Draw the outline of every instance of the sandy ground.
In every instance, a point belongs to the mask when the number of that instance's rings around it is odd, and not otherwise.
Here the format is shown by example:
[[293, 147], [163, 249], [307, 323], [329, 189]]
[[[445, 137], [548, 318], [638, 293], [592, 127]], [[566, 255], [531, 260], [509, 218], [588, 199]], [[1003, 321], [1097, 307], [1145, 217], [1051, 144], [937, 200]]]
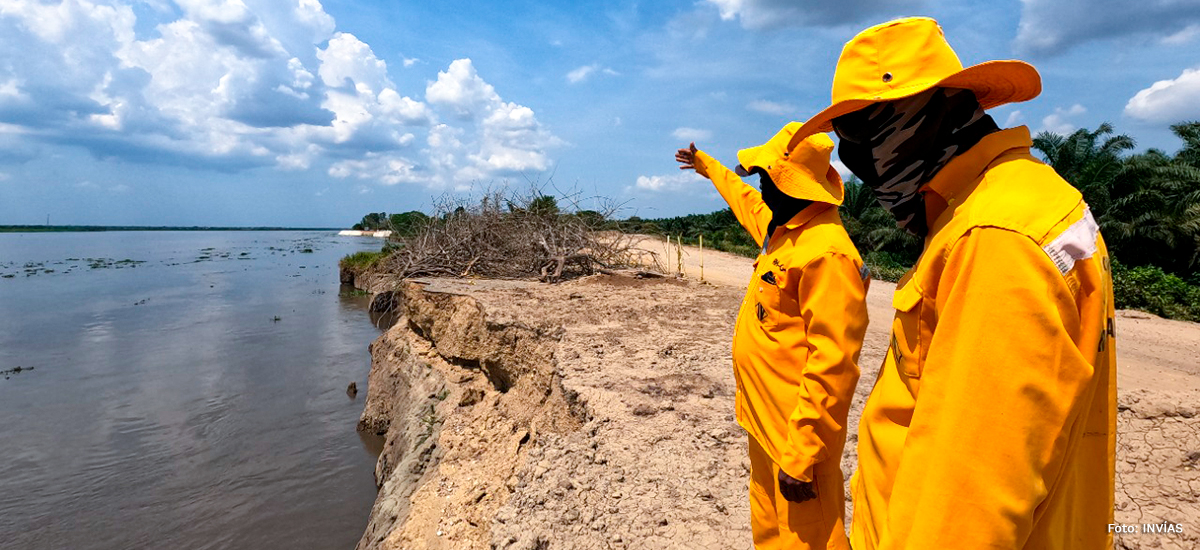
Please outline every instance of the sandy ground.
[[[700, 283], [700, 250], [684, 247], [684, 281], [595, 276], [552, 285], [499, 281], [431, 281], [424, 294], [453, 297], [453, 303], [417, 297], [409, 300], [415, 321], [401, 322], [375, 343], [371, 391], [363, 421], [389, 423], [387, 448], [377, 471], [382, 490], [361, 548], [489, 548], [515, 550], [574, 548], [750, 548], [745, 435], [734, 421], [730, 342], [737, 307], [752, 270], [752, 260], [720, 252], [704, 251], [704, 283]], [[1138, 312], [1120, 312], [1118, 326], [1120, 404], [1118, 446], [1117, 523], [1181, 523], [1184, 534], [1134, 534], [1118, 537], [1117, 548], [1200, 549], [1200, 325], [1164, 320]], [[854, 467], [857, 418], [886, 350], [894, 284], [873, 282], [868, 298], [870, 325], [861, 357], [863, 375], [856, 397], [843, 467], [848, 478]]]
[[[1118, 313], [1118, 371], [1120, 391], [1127, 392], [1138, 390], [1166, 390], [1175, 391], [1200, 390], [1200, 324], [1189, 322], [1164, 319], [1145, 312], [1121, 309]], [[743, 287], [753, 272], [753, 261], [743, 257], [712, 250], [701, 251], [695, 247], [685, 246], [683, 256], [684, 272], [689, 279], [703, 280], [720, 285]], [[896, 285], [881, 281], [873, 281], [868, 298], [869, 313], [871, 321], [868, 338], [885, 338], [892, 315], [891, 297]], [[665, 243], [659, 247], [666, 255]], [[864, 368], [871, 366], [864, 358]]]
[[[1117, 312], [1118, 392], [1119, 407], [1116, 522], [1125, 524], [1168, 523], [1184, 525], [1183, 536], [1136, 533], [1117, 537], [1117, 548], [1200, 548], [1200, 324], [1164, 319], [1141, 311], [1123, 310]], [[843, 466], [848, 479], [854, 468], [858, 415], [877, 374], [886, 347], [892, 312], [891, 300], [895, 284], [873, 280], [868, 296], [869, 326], [860, 363], [863, 373], [857, 392]], [[706, 249], [703, 253], [703, 277], [714, 284], [743, 286], [753, 272], [752, 259]], [[701, 278], [701, 250], [684, 246], [683, 271], [690, 278]]]

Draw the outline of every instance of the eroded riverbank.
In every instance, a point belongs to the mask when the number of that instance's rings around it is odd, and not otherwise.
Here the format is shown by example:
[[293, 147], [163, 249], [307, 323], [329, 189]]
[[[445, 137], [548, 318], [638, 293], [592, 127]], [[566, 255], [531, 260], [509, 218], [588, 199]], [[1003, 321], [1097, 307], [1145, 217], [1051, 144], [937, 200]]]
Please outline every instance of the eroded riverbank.
[[[733, 420], [733, 385], [729, 344], [743, 288], [730, 284], [749, 263], [746, 259], [721, 257], [734, 271], [714, 274], [714, 261], [705, 268], [716, 286], [689, 281], [593, 276], [554, 285], [515, 281], [434, 280], [402, 288], [395, 301], [405, 316], [373, 345], [372, 387], [361, 426], [386, 432], [388, 444], [375, 470], [381, 489], [359, 549], [492, 548], [514, 550], [557, 548], [750, 548], [745, 436]], [[1200, 455], [1200, 381], [1187, 354], [1200, 325], [1188, 324], [1169, 342], [1155, 340], [1154, 319], [1124, 311], [1119, 327], [1130, 326], [1128, 338], [1118, 341], [1121, 372], [1116, 522], [1182, 524], [1185, 533], [1120, 535], [1117, 548], [1194, 548], [1200, 541], [1200, 473], [1196, 457]], [[851, 416], [848, 451], [841, 464], [848, 477], [854, 468], [857, 418], [885, 354], [892, 285], [875, 282], [867, 299], [872, 322], [861, 355], [862, 375]], [[1163, 373], [1170, 373], [1171, 388], [1163, 388]]]

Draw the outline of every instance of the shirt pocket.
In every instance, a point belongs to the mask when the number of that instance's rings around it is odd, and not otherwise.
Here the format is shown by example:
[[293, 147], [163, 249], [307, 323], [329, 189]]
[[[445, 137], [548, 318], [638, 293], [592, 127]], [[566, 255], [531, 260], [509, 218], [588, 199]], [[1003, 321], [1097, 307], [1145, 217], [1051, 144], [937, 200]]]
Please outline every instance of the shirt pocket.
[[907, 378], [920, 379], [932, 334], [931, 323], [923, 316], [930, 302], [910, 279], [899, 286], [893, 296], [893, 306], [896, 310], [889, 352], [899, 371]]

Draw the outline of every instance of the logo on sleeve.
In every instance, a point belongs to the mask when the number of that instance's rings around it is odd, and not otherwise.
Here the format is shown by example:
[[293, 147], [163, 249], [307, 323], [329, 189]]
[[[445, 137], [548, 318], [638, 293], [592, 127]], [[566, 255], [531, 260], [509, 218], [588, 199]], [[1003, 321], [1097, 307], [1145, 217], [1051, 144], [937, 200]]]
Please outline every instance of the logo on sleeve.
[[1097, 239], [1099, 232], [1098, 225], [1089, 209], [1086, 209], [1082, 218], [1074, 223], [1048, 244], [1042, 247], [1059, 270], [1061, 274], [1065, 275], [1072, 270], [1076, 261], [1089, 258], [1097, 251]]

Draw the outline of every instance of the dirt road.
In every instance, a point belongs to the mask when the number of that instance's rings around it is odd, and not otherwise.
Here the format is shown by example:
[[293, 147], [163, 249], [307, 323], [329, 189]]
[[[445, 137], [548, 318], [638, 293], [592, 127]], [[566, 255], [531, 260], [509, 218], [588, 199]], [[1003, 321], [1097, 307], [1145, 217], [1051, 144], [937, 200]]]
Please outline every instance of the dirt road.
[[[1118, 377], [1121, 391], [1146, 390], [1200, 390], [1200, 324], [1164, 319], [1141, 311], [1123, 310], [1118, 312]], [[753, 260], [732, 254], [711, 250], [700, 251], [697, 247], [685, 246], [683, 258], [685, 275], [691, 279], [700, 280], [702, 254], [704, 280], [716, 284], [743, 288], [753, 272]], [[892, 315], [891, 299], [895, 284], [873, 280], [868, 297], [869, 314], [871, 319], [868, 338], [886, 338]], [[870, 363], [864, 361], [864, 367], [871, 367]]]

